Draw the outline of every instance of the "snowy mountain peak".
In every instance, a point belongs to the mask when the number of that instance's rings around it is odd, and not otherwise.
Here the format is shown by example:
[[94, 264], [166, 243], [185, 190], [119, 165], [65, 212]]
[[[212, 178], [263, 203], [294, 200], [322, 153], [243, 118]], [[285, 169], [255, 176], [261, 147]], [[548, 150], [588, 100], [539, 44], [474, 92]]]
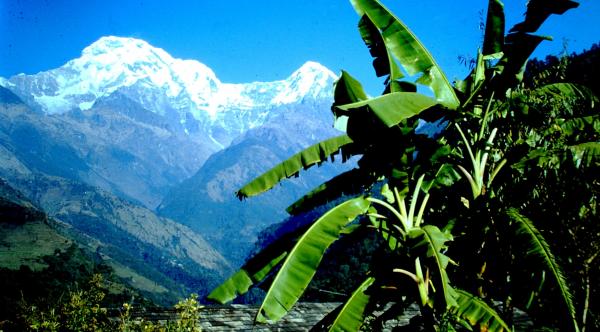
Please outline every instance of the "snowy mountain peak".
[[[87, 47], [82, 51], [82, 55], [97, 56], [103, 54], [116, 52], [120, 50], [129, 51], [134, 51], [134, 54], [139, 52], [150, 51], [154, 48], [145, 41], [138, 39], [126, 37], [108, 36], [104, 36], [99, 39]], [[170, 58], [167, 53], [161, 50], [164, 54], [163, 55]]]
[[297, 70], [290, 76], [294, 77], [298, 76], [307, 77], [319, 77], [317, 76], [323, 77], [327, 79], [332, 79], [334, 80], [338, 78], [333, 72], [326, 67], [319, 63], [314, 61], [307, 61]]
[[100, 95], [104, 95], [124, 86], [130, 86], [141, 81], [153, 87], [163, 90], [168, 97], [176, 97], [182, 92], [186, 93], [190, 86], [195, 94], [204, 93], [210, 96], [212, 88], [220, 83], [211, 69], [197, 61], [175, 59], [162, 49], [154, 47], [142, 40], [131, 38], [109, 36], [103, 37], [84, 49], [80, 58], [71, 61], [66, 65], [72, 67], [82, 74], [84, 81], [94, 82]]
[[113, 64], [145, 64], [153, 66], [156, 70], [162, 66], [174, 67], [174, 74], [181, 76], [192, 77], [205, 76], [216, 81], [216, 76], [212, 70], [200, 62], [193, 60], [185, 60], [175, 59], [169, 54], [161, 48], [154, 47], [145, 41], [138, 39], [126, 37], [107, 36], [101, 38], [84, 49], [80, 58], [73, 61], [76, 62], [93, 62], [105, 66], [109, 66]]
[[7, 81], [9, 80], [3, 77], [0, 77], [0, 86], [2, 87], [6, 87], [10, 85], [9, 81]]
[[312, 61], [308, 61], [292, 74], [285, 82], [285, 88], [273, 99], [273, 103], [278, 104], [287, 104], [297, 102], [307, 97], [312, 98], [326, 98], [331, 95], [333, 83], [338, 78], [335, 74], [327, 68], [317, 62]]
[[143, 40], [127, 37], [105, 36], [83, 49], [80, 57], [69, 61], [62, 67], [33, 75], [19, 75], [11, 77], [7, 82], [0, 82], [5, 86], [10, 85], [12, 90], [48, 113], [63, 113], [76, 108], [83, 109], [90, 109], [98, 99], [108, 96], [117, 91], [152, 112], [162, 115], [176, 116], [185, 127], [190, 115], [197, 120], [206, 119], [214, 123], [220, 113], [232, 111], [243, 112], [253, 109], [267, 110], [273, 106], [296, 103], [308, 98], [316, 99], [331, 98], [332, 84], [337, 77], [329, 69], [314, 61], [307, 62], [285, 79], [278, 81], [234, 84], [221, 82], [210, 68], [196, 60], [184, 60], [174, 58], [164, 50], [153, 46]]

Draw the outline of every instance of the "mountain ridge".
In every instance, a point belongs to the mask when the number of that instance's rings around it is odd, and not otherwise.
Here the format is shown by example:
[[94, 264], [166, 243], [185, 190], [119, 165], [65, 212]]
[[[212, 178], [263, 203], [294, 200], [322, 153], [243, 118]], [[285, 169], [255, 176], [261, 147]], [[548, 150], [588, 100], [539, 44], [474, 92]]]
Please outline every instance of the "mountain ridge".
[[[332, 71], [313, 61], [307, 62], [285, 79], [270, 82], [226, 83], [221, 82], [210, 68], [196, 60], [186, 60], [174, 58], [165, 51], [139, 39], [125, 37], [105, 36], [83, 49], [80, 57], [69, 61], [61, 67], [31, 75], [19, 74], [7, 79], [0, 79], [0, 84], [20, 94], [25, 94], [29, 90], [34, 97], [29, 99], [47, 113], [63, 113], [77, 107], [82, 110], [89, 109], [98, 98], [109, 95], [119, 89], [137, 84], [160, 88], [173, 108], [188, 108], [197, 120], [201, 118], [200, 112], [207, 112], [213, 119], [217, 113], [234, 107], [243, 108], [261, 107], [299, 102], [305, 97], [324, 97], [330, 94], [330, 85], [337, 77]], [[142, 106], [147, 106], [148, 101], [142, 101]]]
[[[245, 258], [261, 229], [284, 218], [283, 208], [324, 179], [340, 170], [337, 166], [314, 169], [315, 181], [291, 180], [271, 193], [248, 204], [239, 204], [233, 192], [246, 181], [264, 171], [296, 150], [335, 134], [331, 121], [332, 88], [335, 74], [316, 62], [307, 62], [285, 79], [271, 82], [222, 83], [211, 69], [196, 61], [175, 59], [166, 52], [136, 38], [106, 37], [83, 50], [81, 57], [70, 61], [64, 66], [33, 75], [17, 75], [0, 81], [0, 171], [0, 175], [67, 226], [66, 231], [106, 257], [112, 257], [115, 269], [126, 275], [135, 274], [180, 293], [185, 289], [204, 292]], [[161, 202], [171, 207], [154, 213]], [[191, 214], [184, 219], [176, 218], [180, 212]], [[198, 174], [212, 155], [214, 160]], [[184, 209], [180, 210], [176, 204], [180, 199]], [[232, 240], [230, 234], [240, 234]]]

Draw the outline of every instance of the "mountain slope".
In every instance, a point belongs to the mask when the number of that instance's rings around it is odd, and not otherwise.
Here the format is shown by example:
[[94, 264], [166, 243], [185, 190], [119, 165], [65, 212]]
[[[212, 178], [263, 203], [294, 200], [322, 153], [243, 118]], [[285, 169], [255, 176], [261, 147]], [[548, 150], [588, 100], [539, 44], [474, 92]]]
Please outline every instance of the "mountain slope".
[[303, 103], [312, 103], [331, 99], [331, 86], [336, 76], [326, 68], [315, 62], [307, 62], [286, 79], [278, 81], [235, 84], [220, 82], [211, 69], [196, 61], [176, 59], [163, 50], [137, 39], [117, 37], [103, 37], [83, 50], [81, 56], [68, 62], [62, 67], [31, 75], [20, 74], [7, 79], [0, 79], [0, 97], [4, 100], [0, 122], [0, 142], [39, 171], [87, 183], [115, 193], [122, 197], [139, 202], [150, 208], [155, 208], [171, 187], [193, 175], [211, 155], [227, 146], [238, 136]]
[[[278, 81], [233, 84], [221, 82], [209, 68], [196, 61], [175, 59], [164, 51], [134, 38], [104, 37], [83, 50], [81, 57], [71, 60], [61, 67], [32, 75], [17, 75], [0, 81], [0, 175], [62, 223], [67, 234], [100, 255], [136, 287], [159, 295], [167, 291], [180, 294], [190, 290], [202, 293], [228, 274], [231, 265], [241, 262], [254, 241], [259, 230], [281, 219], [284, 207], [339, 169], [335, 167], [317, 169], [312, 180], [293, 180], [287, 185], [249, 203], [239, 203], [232, 194], [241, 185], [301, 148], [335, 134], [330, 126], [331, 87], [336, 76], [318, 63], [307, 62], [287, 78]], [[161, 212], [174, 219], [158, 217], [151, 211], [162, 201]], [[241, 233], [232, 246], [227, 243], [228, 235]], [[235, 260], [231, 263], [212, 248], [214, 247]]]
[[298, 151], [316, 142], [340, 134], [328, 125], [332, 123], [330, 112], [325, 109], [324, 104], [305, 104], [295, 109], [284, 112], [261, 127], [249, 131], [234, 141], [230, 147], [213, 155], [196, 174], [171, 191], [158, 208], [159, 213], [179, 221], [204, 234], [209, 242], [223, 253], [234, 265], [239, 265], [250, 251], [258, 233], [264, 228], [286, 217], [285, 208], [320, 183], [350, 166], [341, 164], [327, 164], [307, 170], [310, 175], [287, 180], [283, 184], [264, 194], [241, 202], [235, 197], [235, 191], [252, 179]]
[[[0, 130], [0, 176], [5, 178], [28, 198], [47, 211], [50, 216], [62, 222], [65, 234], [100, 255], [115, 268], [120, 276], [128, 279], [133, 287], [144, 290], [157, 301], [168, 301], [193, 291], [201, 293], [218, 282], [229, 269], [229, 263], [198, 234], [186, 227], [171, 220], [158, 217], [148, 209], [126, 201], [98, 188], [59, 175], [63, 173], [72, 174], [85, 167], [74, 168], [78, 165], [72, 162], [61, 168], [60, 161], [70, 161], [65, 157], [78, 155], [60, 152], [73, 150], [54, 148], [62, 145], [50, 136], [33, 139], [29, 136], [22, 137], [31, 139], [31, 151], [25, 150], [28, 142], [8, 141], [24, 145], [15, 147], [4, 140], [6, 136]], [[24, 106], [1, 104], [0, 113], [18, 120], [17, 114], [36, 114]], [[14, 128], [20, 121], [2, 121], [5, 128]], [[37, 149], [35, 144], [41, 145], [44, 149]], [[57, 174], [52, 174], [54, 166]]]
[[[221, 145], [228, 145], [231, 140], [245, 130], [261, 124], [266, 120], [264, 111], [276, 106], [299, 103], [305, 99], [319, 99], [329, 97], [332, 83], [337, 77], [330, 71], [316, 62], [308, 62], [286, 79], [278, 81], [235, 84], [221, 82], [211, 69], [197, 61], [176, 59], [163, 50], [138, 39], [109, 36], [103, 37], [83, 50], [81, 56], [68, 62], [62, 67], [32, 75], [19, 74], [3, 81], [3, 85], [15, 93], [31, 106], [48, 114], [64, 113], [74, 109], [85, 110], [91, 108], [98, 99], [119, 92], [149, 111], [182, 124], [187, 133], [200, 126], [207, 133], [216, 125], [215, 137]], [[225, 129], [233, 129], [225, 138], [222, 132]], [[237, 117], [243, 121], [234, 121]]]
[[49, 215], [60, 223], [61, 232], [89, 250], [99, 255], [110, 266], [116, 270], [117, 275], [127, 280], [130, 286], [140, 290], [150, 298], [162, 303], [168, 302], [192, 292], [203, 293], [223, 279], [224, 275], [230, 271], [230, 264], [198, 234], [188, 228], [169, 219], [157, 217], [149, 210], [126, 202], [108, 193], [89, 186], [61, 178], [37, 175], [23, 180], [13, 179], [12, 183], [46, 211]]
[[57, 233], [50, 225], [45, 214], [37, 208], [19, 192], [10, 187], [6, 181], [0, 179], [0, 268], [5, 268], [16, 270], [23, 266], [33, 270], [39, 270], [48, 266], [42, 259], [45, 255], [53, 255], [57, 251], [64, 251], [72, 244], [71, 240]]
[[[99, 101], [97, 106], [90, 110], [82, 111], [77, 110], [63, 114], [48, 115], [32, 110], [22, 103], [0, 103], [0, 145], [14, 152], [20, 160], [36, 171], [84, 182], [116, 193], [123, 197], [138, 201], [149, 207], [155, 207], [170, 187], [192, 175], [217, 148], [213, 145], [204, 143], [211, 140], [206, 136], [178, 134], [160, 117], [141, 108], [135, 103], [122, 96], [113, 95]], [[1, 87], [0, 91], [7, 91]]]

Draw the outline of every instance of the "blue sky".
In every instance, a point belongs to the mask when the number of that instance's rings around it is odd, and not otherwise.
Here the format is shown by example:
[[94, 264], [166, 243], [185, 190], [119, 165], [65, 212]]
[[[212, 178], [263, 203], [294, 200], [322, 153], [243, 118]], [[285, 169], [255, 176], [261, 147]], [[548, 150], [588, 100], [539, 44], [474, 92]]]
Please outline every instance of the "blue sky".
[[[141, 38], [179, 58], [195, 59], [211, 67], [223, 82], [269, 81], [284, 78], [306, 61], [318, 61], [336, 72], [345, 69], [362, 81], [373, 95], [379, 92], [380, 83], [372, 74], [370, 57], [356, 30], [358, 18], [347, 0], [202, 0], [188, 1], [38, 0], [0, 0], [0, 76], [8, 77], [21, 72], [31, 74], [60, 66], [70, 59], [78, 57], [82, 49], [104, 35], [127, 36]], [[451, 79], [463, 77], [468, 70], [457, 61], [459, 56], [473, 56], [481, 39], [479, 25], [485, 14], [487, 0], [441, 1], [437, 0], [383, 0], [385, 4], [410, 27], [428, 48]], [[545, 42], [535, 55], [542, 58], [547, 54], [559, 54], [563, 48], [563, 40], [567, 42], [569, 52], [579, 51], [600, 40], [600, 0], [580, 0], [581, 6], [561, 16], [552, 16], [539, 32], [555, 37], [554, 42]], [[520, 21], [524, 12], [526, 0], [505, 0], [507, 16], [507, 28]]]

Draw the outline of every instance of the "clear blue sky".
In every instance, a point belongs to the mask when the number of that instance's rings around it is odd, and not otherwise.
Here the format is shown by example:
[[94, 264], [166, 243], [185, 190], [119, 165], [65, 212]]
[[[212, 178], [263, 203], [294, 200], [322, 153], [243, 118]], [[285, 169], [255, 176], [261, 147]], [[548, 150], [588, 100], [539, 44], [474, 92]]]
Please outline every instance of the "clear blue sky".
[[[336, 72], [344, 68], [361, 80], [373, 95], [379, 92], [379, 83], [372, 74], [370, 57], [359, 36], [356, 27], [358, 18], [347, 0], [220, 0], [171, 1], [57, 0], [0, 0], [0, 76], [7, 77], [23, 72], [29, 74], [57, 67], [78, 56], [83, 48], [104, 35], [137, 37], [164, 49], [175, 57], [199, 60], [213, 69], [223, 82], [267, 81], [285, 78], [307, 60], [318, 61]], [[481, 39], [479, 24], [484, 17], [487, 0], [444, 1], [434, 0], [383, 0], [386, 5], [415, 32], [436, 58], [450, 79], [464, 76], [467, 71], [457, 60], [458, 56], [473, 56]], [[564, 40], [568, 41], [568, 52], [579, 51], [600, 40], [600, 0], [580, 0], [581, 6], [561, 16], [552, 16], [540, 32], [554, 36], [555, 42], [545, 42], [535, 55], [560, 54]], [[526, 0], [505, 0], [507, 16], [507, 28], [520, 21], [524, 12]]]

